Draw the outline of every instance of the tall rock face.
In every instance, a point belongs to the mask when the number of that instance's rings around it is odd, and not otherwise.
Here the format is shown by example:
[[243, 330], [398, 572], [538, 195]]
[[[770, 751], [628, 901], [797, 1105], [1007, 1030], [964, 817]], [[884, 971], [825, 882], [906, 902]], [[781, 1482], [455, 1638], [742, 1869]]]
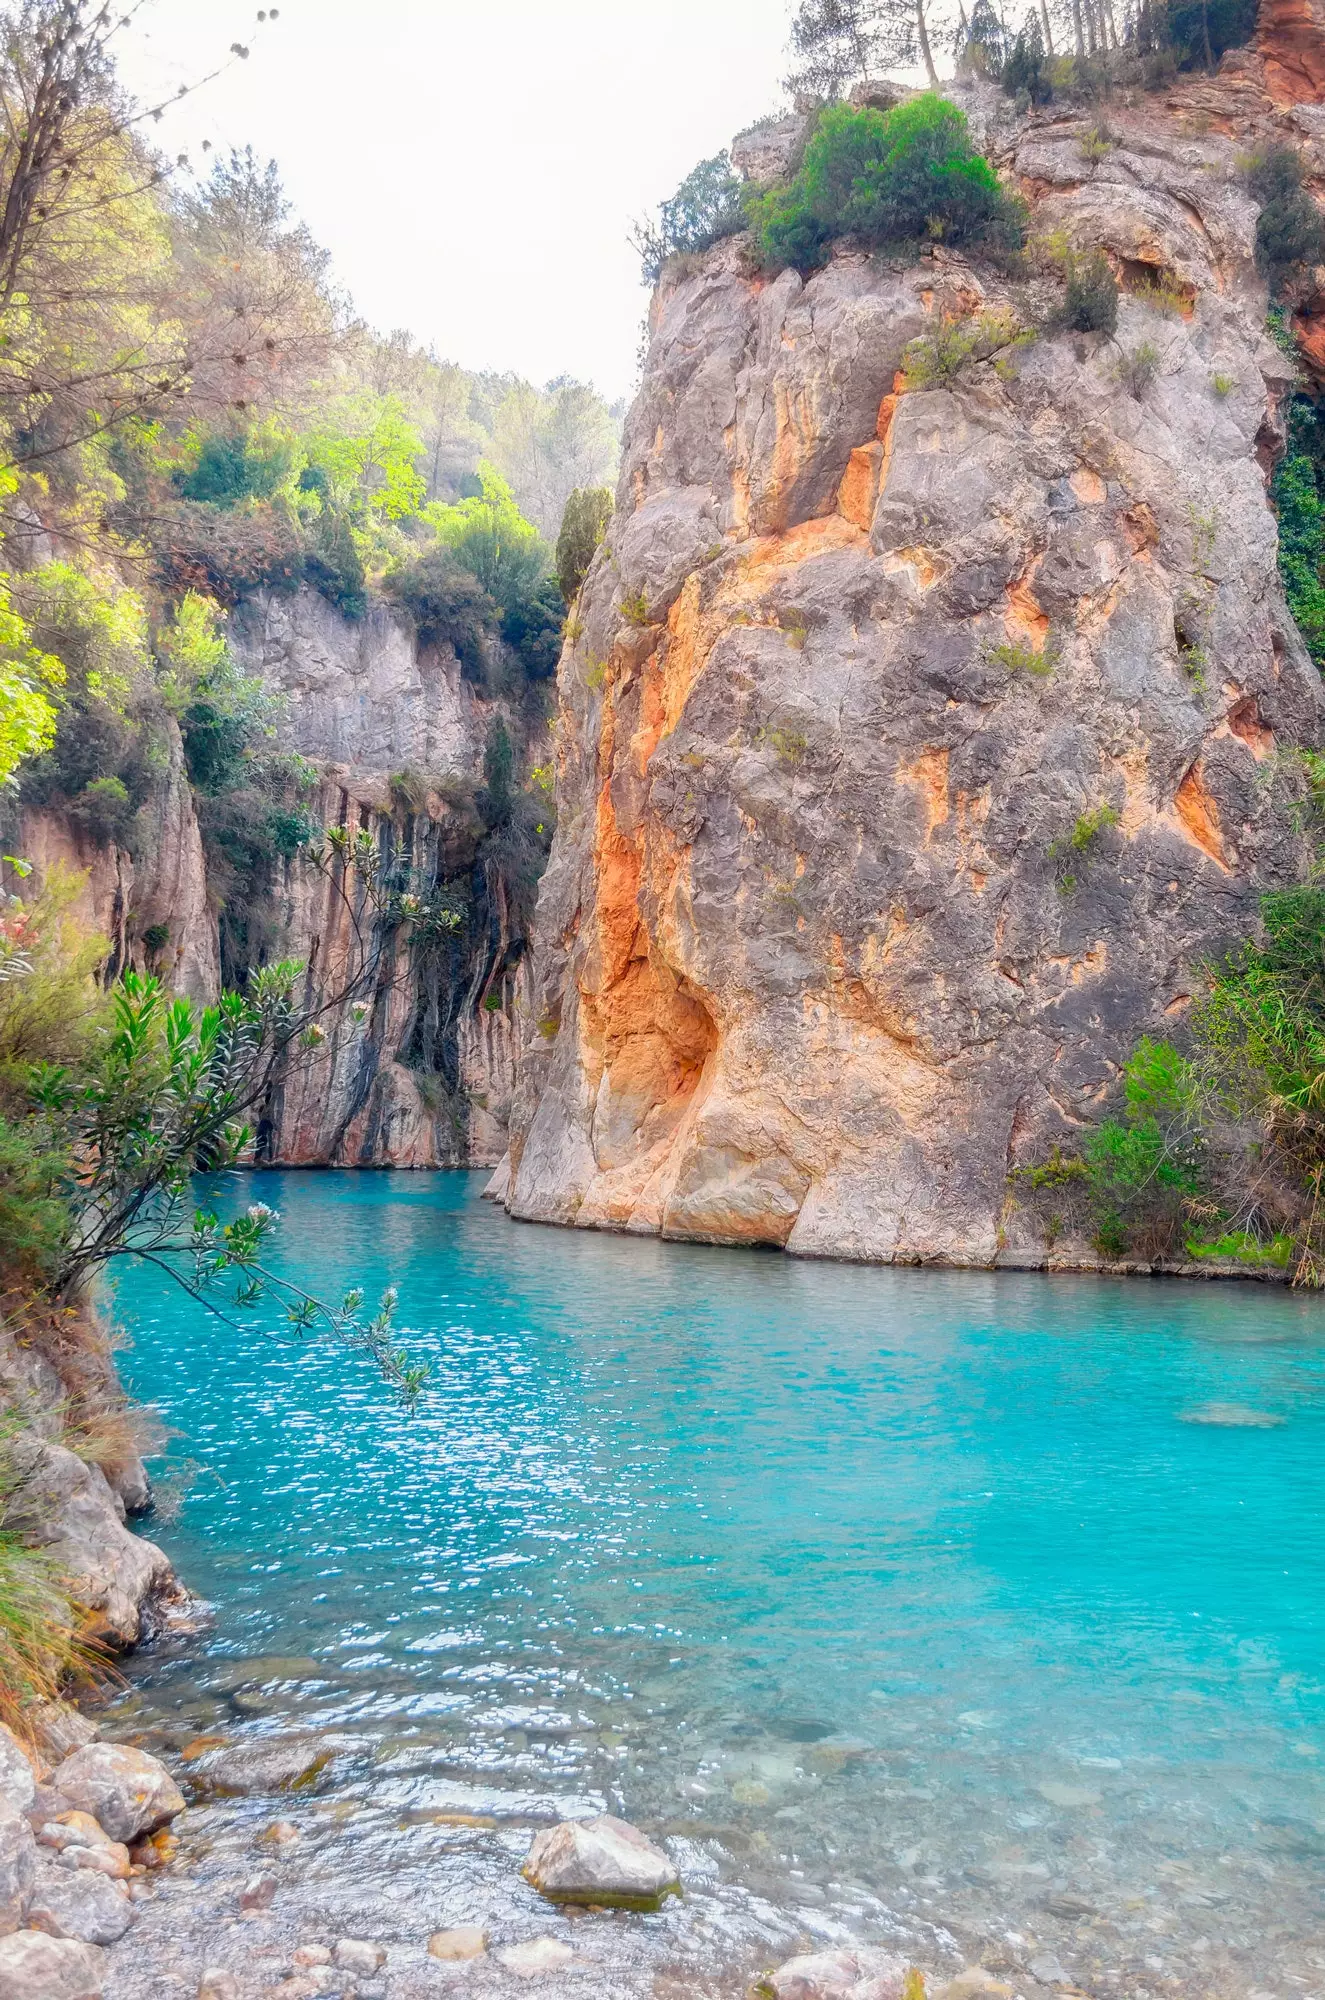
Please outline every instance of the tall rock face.
[[238, 662], [284, 699], [280, 745], [309, 761], [317, 775], [308, 810], [314, 825], [368, 833], [383, 864], [425, 896], [449, 888], [462, 915], [456, 929], [424, 942], [381, 930], [354, 868], [297, 857], [280, 865], [270, 911], [271, 955], [302, 963], [300, 999], [312, 1012], [322, 1041], [297, 1053], [266, 1111], [259, 1134], [259, 1156], [272, 1164], [425, 1167], [492, 1164], [505, 1148], [516, 1057], [512, 1022], [523, 945], [498, 872], [474, 857], [474, 794], [482, 782], [485, 745], [500, 710], [465, 681], [450, 648], [420, 651], [407, 628], [382, 605], [352, 623], [315, 594], [259, 598], [235, 614], [229, 640]]
[[1278, 127], [1257, 68], [1223, 101], [1210, 81], [1109, 114], [1117, 142], [1099, 162], [1082, 151], [1089, 118], [1052, 108], [1017, 122], [991, 92], [967, 103], [987, 145], [1032, 201], [1035, 228], [1107, 250], [1124, 287], [1116, 336], [1044, 334], [1006, 365], [974, 364], [944, 385], [907, 387], [903, 350], [949, 318], [1005, 308], [1025, 322], [1050, 301], [942, 250], [907, 268], [842, 247], [815, 276], [752, 277], [732, 241], [659, 289], [643, 386], [629, 422], [616, 521], [585, 585], [560, 677], [558, 832], [541, 893], [513, 1145], [494, 1189], [523, 1218], [866, 1259], [985, 1264], [1045, 1257], [1007, 1205], [1009, 1171], [1097, 1117], [1138, 1037], [1180, 1025], [1206, 960], [1252, 930], [1261, 893], [1302, 866], [1301, 839], [1269, 781], [1286, 751], [1319, 741], [1324, 697], [1281, 592], [1266, 475], [1279, 449], [1291, 365], [1268, 339], [1240, 153], [1284, 129], [1322, 167], [1313, 118]]
[[53, 868], [82, 878], [74, 912], [85, 931], [105, 938], [110, 948], [105, 970], [108, 979], [131, 967], [160, 974], [173, 990], [201, 1003], [215, 999], [220, 979], [216, 915], [209, 898], [204, 851], [177, 725], [167, 724], [165, 761], [136, 820], [134, 852], [97, 840], [71, 814], [54, 807], [21, 807], [11, 837], [41, 881]]

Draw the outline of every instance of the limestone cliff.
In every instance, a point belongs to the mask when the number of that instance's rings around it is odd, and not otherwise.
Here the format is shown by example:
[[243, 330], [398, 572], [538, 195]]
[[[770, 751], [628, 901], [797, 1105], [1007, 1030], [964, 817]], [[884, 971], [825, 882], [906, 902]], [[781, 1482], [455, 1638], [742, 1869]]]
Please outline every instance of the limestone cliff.
[[[459, 918], [458, 927], [423, 944], [376, 937], [351, 870], [320, 870], [301, 857], [280, 865], [271, 914], [273, 956], [297, 958], [307, 969], [301, 992], [326, 1039], [318, 1050], [300, 1054], [268, 1108], [260, 1138], [260, 1156], [276, 1164], [427, 1167], [493, 1163], [503, 1154], [514, 1074], [513, 1004], [524, 939], [500, 870], [476, 853], [474, 807], [489, 731], [501, 709], [466, 681], [450, 648], [420, 649], [408, 629], [382, 605], [352, 623], [313, 593], [260, 599], [235, 615], [230, 637], [237, 659], [285, 701], [280, 741], [313, 765], [318, 778], [308, 808], [313, 825], [369, 831], [386, 864], [425, 895], [450, 888]], [[353, 1006], [330, 1006], [366, 942], [370, 992]], [[510, 718], [512, 733], [530, 735], [530, 720]], [[543, 729], [536, 716], [532, 728], [535, 750]]]
[[[1032, 203], [1035, 229], [1106, 249], [1124, 288], [1116, 336], [1046, 334], [1006, 369], [974, 365], [945, 387], [907, 388], [903, 349], [946, 317], [1006, 307], [1023, 319], [1043, 316], [1035, 294], [941, 249], [908, 268], [842, 247], [817, 275], [754, 278], [731, 240], [659, 287], [643, 385], [629, 421], [615, 525], [586, 582], [560, 675], [557, 836], [541, 893], [513, 1147], [494, 1189], [520, 1217], [860, 1258], [985, 1264], [1045, 1257], [1006, 1210], [1009, 1170], [1097, 1115], [1138, 1037], [1181, 1021], [1202, 961], [1251, 929], [1260, 893], [1301, 866], [1299, 839], [1265, 781], [1277, 753], [1320, 740], [1323, 689], [1283, 602], [1265, 479], [1279, 449], [1291, 365], [1268, 340], [1240, 154], [1270, 137], [1288, 137], [1325, 173], [1318, 108], [1274, 109], [1271, 51], [1230, 57], [1225, 75], [1109, 110], [1116, 144], [1092, 161], [1081, 143], [1096, 118], [1051, 107], [1021, 120], [987, 87], [965, 100], [984, 142]], [[1163, 281], [1168, 311], [1144, 301], [1149, 282]]]
[[165, 725], [166, 759], [135, 822], [135, 852], [97, 840], [68, 813], [54, 807], [22, 807], [9, 838], [42, 879], [52, 866], [83, 879], [74, 911], [84, 929], [106, 939], [111, 949], [105, 967], [107, 979], [130, 967], [160, 973], [174, 990], [201, 1002], [214, 999], [220, 982], [216, 916], [210, 902], [203, 847], [177, 726], [171, 720]]

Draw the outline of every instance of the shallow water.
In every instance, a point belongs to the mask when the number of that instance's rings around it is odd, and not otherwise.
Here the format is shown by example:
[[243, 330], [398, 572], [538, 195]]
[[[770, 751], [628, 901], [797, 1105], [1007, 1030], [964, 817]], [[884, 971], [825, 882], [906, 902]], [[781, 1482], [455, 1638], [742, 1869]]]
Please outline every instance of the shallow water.
[[[722, 1992], [796, 1936], [897, 1938], [923, 1963], [1000, 1965], [1025, 1994], [1070, 1981], [1099, 1994], [1325, 1994], [1320, 1875], [1325, 1854], [1325, 1455], [1325, 1344], [1320, 1300], [1255, 1286], [872, 1269], [515, 1225], [479, 1198], [479, 1175], [232, 1175], [223, 1198], [268, 1200], [283, 1212], [283, 1267], [321, 1291], [400, 1284], [402, 1325], [434, 1376], [417, 1412], [405, 1414], [362, 1359], [229, 1332], [149, 1272], [122, 1281], [118, 1309], [136, 1336], [123, 1372], [173, 1427], [164, 1486], [188, 1470], [177, 1520], [147, 1524], [216, 1615], [202, 1640], [139, 1656], [116, 1725], [124, 1730], [260, 1732], [297, 1723], [351, 1732], [345, 1808], [363, 1815], [354, 1885], [327, 1886], [335, 1862], [313, 1842], [302, 1875], [347, 1916], [410, 1927], [413, 1866], [434, 1886], [428, 1923], [487, 1917], [514, 1937], [553, 1929], [528, 1891], [499, 1902], [537, 1819], [605, 1804], [675, 1842], [700, 1893], [664, 1919], [635, 1920], [622, 1964], [703, 1970]], [[428, 1815], [449, 1810], [498, 1822], [440, 1834]]]

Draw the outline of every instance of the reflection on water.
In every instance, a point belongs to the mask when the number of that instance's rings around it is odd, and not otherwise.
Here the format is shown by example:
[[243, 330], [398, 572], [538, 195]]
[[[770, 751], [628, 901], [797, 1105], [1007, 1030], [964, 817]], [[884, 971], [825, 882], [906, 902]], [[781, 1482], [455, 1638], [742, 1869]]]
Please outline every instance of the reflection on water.
[[1325, 1386], [1319, 1302], [1268, 1288], [871, 1269], [516, 1226], [478, 1199], [478, 1176], [234, 1175], [227, 1199], [264, 1198], [282, 1210], [285, 1266], [318, 1290], [401, 1285], [401, 1322], [434, 1371], [423, 1405], [407, 1415], [359, 1359], [232, 1334], [149, 1274], [124, 1282], [119, 1307], [137, 1334], [125, 1373], [177, 1431], [170, 1458], [194, 1469], [175, 1524], [152, 1528], [217, 1616], [201, 1647], [139, 1660], [122, 1726], [259, 1731], [294, 1718], [362, 1738], [358, 1801], [407, 1829], [441, 1811], [519, 1820], [560, 1800], [607, 1801], [650, 1829], [683, 1840], [750, 1914], [766, 1896], [813, 1936], [953, 1933], [965, 1954], [1105, 1993], [1303, 1991], [1319, 1978], [1325, 1596], [1321, 1519]]

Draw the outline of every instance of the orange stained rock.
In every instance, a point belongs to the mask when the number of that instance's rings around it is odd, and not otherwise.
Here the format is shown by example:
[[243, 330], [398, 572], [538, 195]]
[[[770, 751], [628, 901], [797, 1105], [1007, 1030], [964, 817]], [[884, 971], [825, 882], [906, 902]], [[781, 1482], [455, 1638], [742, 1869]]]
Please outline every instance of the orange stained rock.
[[1276, 747], [1276, 741], [1272, 730], [1260, 715], [1257, 699], [1254, 695], [1245, 695], [1229, 711], [1226, 721], [1228, 731], [1245, 743], [1258, 763], [1272, 755]]
[[818, 443], [818, 428], [807, 398], [797, 385], [790, 385], [780, 373], [775, 379], [774, 419], [775, 435], [763, 497], [763, 514], [773, 527], [785, 527], [787, 497], [813, 455]]
[[918, 591], [923, 595], [947, 574], [950, 566], [944, 559], [921, 547], [908, 547], [889, 552], [884, 558], [884, 568], [890, 575], [904, 569], [909, 572]]
[[866, 539], [859, 528], [838, 513], [808, 520], [784, 531], [766, 536], [755, 542], [743, 556], [742, 574], [765, 567], [794, 565], [820, 554], [843, 548], [859, 548]]
[[1262, 56], [1266, 89], [1274, 102], [1285, 105], [1320, 101], [1325, 94], [1325, 25], [1320, 0], [1261, 0], [1258, 21], [1257, 45]]
[[677, 727], [690, 692], [712, 646], [721, 621], [702, 619], [700, 605], [701, 579], [698, 573], [691, 574], [668, 615], [668, 635], [661, 648], [646, 660], [642, 673], [640, 725], [630, 743], [638, 771], [642, 776], [661, 738]]
[[898, 781], [918, 786], [925, 815], [925, 838], [927, 843], [935, 828], [949, 818], [950, 810], [948, 780], [949, 752], [947, 748], [926, 749], [911, 764], [899, 764], [896, 773]]
[[875, 441], [853, 450], [839, 487], [837, 499], [838, 511], [863, 533], [868, 534], [872, 525], [884, 460], [884, 445]]
[[[593, 954], [580, 977], [581, 1019], [588, 1050], [607, 1071], [614, 1094], [634, 1099], [637, 1125], [652, 1107], [692, 1093], [717, 1038], [717, 1026], [701, 995], [665, 961], [640, 913], [641, 854], [618, 828], [608, 782], [600, 787], [595, 830], [597, 895], [593, 919], [599, 947], [596, 977], [590, 970]], [[672, 883], [654, 884], [665, 893], [688, 862], [688, 852], [678, 849], [662, 857]]]
[[1069, 484], [1078, 500], [1087, 505], [1095, 505], [1103, 503], [1107, 497], [1107, 485], [1098, 473], [1089, 466], [1079, 465], [1070, 477]]
[[1005, 592], [1004, 621], [1009, 640], [1022, 641], [1038, 652], [1043, 652], [1050, 631], [1050, 620], [1039, 604], [1033, 592], [1033, 581], [1040, 559], [1036, 557], [1019, 578]]
[[1199, 758], [1191, 767], [1179, 785], [1175, 798], [1175, 810], [1179, 821], [1188, 838], [1211, 858], [1225, 872], [1230, 871], [1217, 804], [1206, 785]]

